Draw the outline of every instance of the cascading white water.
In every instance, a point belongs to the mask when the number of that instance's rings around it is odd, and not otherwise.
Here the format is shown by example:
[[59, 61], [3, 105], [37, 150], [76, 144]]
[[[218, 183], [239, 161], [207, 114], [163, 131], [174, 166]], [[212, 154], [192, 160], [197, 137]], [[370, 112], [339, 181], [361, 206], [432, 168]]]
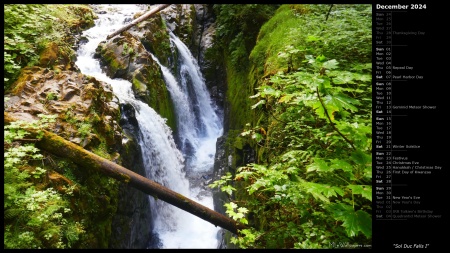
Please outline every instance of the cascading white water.
[[[82, 34], [89, 40], [86, 44], [81, 45], [77, 53], [77, 60], [76, 64], [83, 74], [92, 76], [111, 85], [114, 93], [119, 99], [120, 103], [130, 103], [135, 109], [140, 131], [139, 141], [146, 170], [147, 177], [203, 205], [213, 209], [212, 193], [199, 185], [190, 184], [184, 172], [184, 154], [177, 148], [170, 128], [165, 124], [165, 120], [146, 104], [135, 98], [131, 88], [131, 83], [125, 80], [108, 78], [101, 69], [98, 61], [93, 58], [95, 50], [99, 43], [114, 31], [123, 26], [125, 20], [131, 20], [134, 13], [143, 10], [141, 6], [135, 5], [95, 5], [99, 18], [95, 22], [95, 26]], [[222, 124], [215, 112], [210, 98], [198, 67], [194, 59], [185, 46], [175, 35], [171, 34], [171, 39], [176, 45], [182, 57], [181, 61], [182, 77], [180, 82], [163, 66], [154, 58], [161, 67], [165, 80], [176, 110], [180, 139], [189, 141], [193, 149], [193, 157], [186, 170], [192, 173], [190, 178], [199, 176], [203, 173], [210, 173], [213, 166], [216, 140], [222, 133]], [[162, 201], [158, 201], [150, 197], [151, 204], [154, 217], [154, 231], [158, 236], [163, 248], [217, 248], [218, 244], [217, 233], [219, 228], [201, 219]], [[191, 97], [180, 84], [184, 85], [189, 83], [183, 77], [188, 75], [191, 81], [190, 85], [195, 89], [195, 97]], [[196, 104], [196, 108], [192, 107], [193, 100]], [[193, 121], [198, 118], [200, 122]]]
[[[214, 107], [206, 87], [205, 82], [195, 58], [183, 42], [171, 32], [169, 32], [171, 40], [175, 45], [180, 55], [180, 71], [181, 87], [185, 94], [189, 94], [194, 102], [194, 109], [197, 113], [199, 118], [198, 125], [200, 129], [199, 134], [200, 137], [219, 137], [222, 133], [222, 124], [214, 109]], [[193, 92], [189, 92], [189, 88], [193, 90]]]
[[214, 164], [215, 146], [217, 138], [221, 136], [223, 131], [222, 123], [217, 114], [213, 103], [207, 90], [204, 79], [196, 60], [187, 47], [182, 41], [171, 32], [169, 32], [171, 41], [179, 54], [179, 77], [181, 90], [189, 97], [192, 115], [196, 120], [196, 132], [195, 140], [188, 140], [191, 142], [197, 144], [194, 148], [193, 159], [188, 161], [188, 167], [186, 171], [189, 177], [198, 177], [199, 173], [210, 172]]
[[177, 121], [178, 136], [181, 150], [186, 152], [189, 147], [197, 147], [199, 146], [196, 130], [196, 124], [193, 110], [187, 94], [181, 90], [177, 80], [168, 68], [161, 64], [157, 58], [152, 54], [151, 55], [153, 60], [158, 63], [160, 67], [164, 77], [167, 88], [170, 94], [173, 101], [177, 101], [174, 104]]

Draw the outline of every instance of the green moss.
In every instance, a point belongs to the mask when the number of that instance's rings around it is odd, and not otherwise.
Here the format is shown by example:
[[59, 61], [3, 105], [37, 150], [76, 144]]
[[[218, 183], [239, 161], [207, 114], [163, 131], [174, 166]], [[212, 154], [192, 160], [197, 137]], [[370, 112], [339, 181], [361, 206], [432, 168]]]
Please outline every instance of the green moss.
[[[326, 13], [329, 7], [328, 5], [306, 5], [298, 4], [294, 5], [283, 5], [276, 11], [275, 15], [262, 26], [257, 39], [257, 43], [251, 52], [249, 59], [257, 69], [256, 73], [260, 76], [269, 76], [275, 74], [279, 71], [290, 72], [302, 67], [306, 54], [322, 54], [329, 57], [341, 59], [340, 63], [341, 67], [344, 63], [343, 59], [356, 56], [360, 57], [362, 62], [370, 62], [371, 58], [366, 57], [371, 55], [371, 34], [367, 35], [363, 31], [371, 27], [371, 23], [366, 23], [367, 19], [358, 18], [358, 15], [369, 15], [361, 11], [352, 11], [353, 9], [362, 8], [360, 9], [369, 8], [368, 5], [348, 6], [340, 5], [333, 7], [348, 16], [355, 15], [357, 22], [350, 20], [339, 22], [335, 22], [331, 20], [324, 22], [323, 17], [323, 13]], [[345, 38], [347, 43], [340, 42]], [[359, 33], [352, 33], [355, 29]], [[309, 18], [302, 18], [307, 15]], [[339, 19], [338, 15], [335, 19]]]
[[[189, 10], [186, 10], [182, 8], [184, 10], [179, 17], [183, 19], [185, 19], [183, 23], [181, 20], [177, 20], [177, 24], [184, 24], [182, 25], [177, 25], [176, 32], [179, 36], [180, 34], [180, 38], [189, 48], [193, 48], [193, 39], [192, 41], [193, 35], [194, 27], [196, 19], [195, 13], [195, 8], [193, 4], [189, 4], [191, 5], [188, 5]], [[197, 48], [193, 49], [196, 50]]]
[[216, 5], [213, 7], [217, 17], [217, 38], [214, 50], [207, 51], [207, 56], [214, 56], [218, 54], [223, 58], [223, 64], [225, 67], [227, 78], [227, 86], [226, 97], [230, 115], [229, 124], [229, 129], [242, 129], [248, 123], [253, 124], [256, 117], [255, 112], [250, 109], [254, 102], [249, 97], [255, 94], [255, 89], [257, 84], [257, 80], [254, 76], [254, 67], [249, 60], [249, 54], [255, 45], [256, 39], [261, 27], [273, 14], [278, 5], [270, 5], [246, 4], [244, 5]]
[[101, 142], [100, 145], [92, 150], [94, 154], [95, 154], [104, 158], [109, 159], [110, 159], [110, 155], [108, 151], [108, 147], [105, 142]]
[[252, 94], [249, 91], [249, 84], [247, 78], [245, 70], [241, 71], [234, 66], [229, 59], [226, 59], [227, 67], [227, 83], [228, 85], [226, 94], [227, 102], [229, 105], [230, 115], [234, 115], [230, 119], [229, 123], [230, 125], [230, 129], [242, 129], [245, 125], [251, 118], [250, 105], [248, 97]]
[[[81, 237], [80, 242], [75, 248], [106, 248], [109, 242], [109, 236], [111, 232], [111, 226], [112, 220], [117, 208], [119, 182], [111, 178], [96, 170], [98, 165], [95, 161], [91, 163], [86, 162], [83, 167], [75, 165], [71, 160], [54, 157], [56, 167], [52, 168], [68, 177], [75, 184], [79, 186], [79, 192], [70, 198], [73, 214], [70, 219], [77, 221], [82, 221], [83, 226], [85, 227], [86, 233]], [[63, 139], [55, 135], [47, 134], [45, 138], [52, 142], [60, 152], [69, 152]], [[76, 160], [88, 161], [81, 153], [85, 150], [74, 144], [69, 144], [74, 150], [72, 155], [79, 158]], [[103, 156], [110, 157], [106, 150], [106, 145], [102, 143], [95, 150]]]
[[234, 144], [233, 146], [238, 149], [243, 149], [244, 141], [241, 137], [236, 137], [235, 142], [234, 140]]
[[122, 70], [127, 68], [128, 67], [124, 64], [118, 61], [114, 52], [110, 50], [106, 49], [106, 51], [103, 56], [103, 58], [106, 62], [109, 68], [109, 72], [113, 74], [117, 73], [118, 70]]
[[4, 90], [8, 90], [18, 76], [20, 69], [26, 66], [33, 66], [39, 63], [39, 56], [41, 56], [41, 66], [63, 65], [65, 69], [69, 69], [74, 62], [75, 52], [72, 47], [75, 43], [74, 34], [81, 32], [81, 29], [85, 29], [94, 25], [93, 19], [94, 15], [92, 9], [88, 5], [36, 4], [29, 5], [25, 4], [9, 4], [4, 6], [5, 20], [4, 24], [5, 58], [4, 62], [5, 78]]
[[139, 97], [163, 117], [167, 119], [166, 124], [176, 133], [176, 120], [174, 112], [174, 106], [166, 86], [162, 78], [162, 75], [158, 66], [154, 62], [154, 65], [144, 67], [138, 70], [133, 73], [132, 82], [132, 87], [134, 91], [137, 95]]
[[172, 53], [170, 45], [170, 37], [167, 31], [165, 22], [159, 13], [153, 17], [141, 23], [144, 24], [140, 26], [145, 32], [144, 36], [141, 41], [145, 48], [154, 54], [159, 60], [163, 65], [168, 66], [168, 60]]
[[132, 89], [133, 89], [135, 93], [146, 94], [144, 93], [148, 90], [147, 89], [146, 85], [137, 79], [135, 78], [133, 78], [132, 81]]
[[49, 67], [51, 68], [56, 61], [57, 63], [58, 58], [58, 54], [59, 50], [58, 45], [54, 42], [50, 42], [45, 45], [45, 49], [43, 51], [40, 55], [40, 65], [43, 67]]

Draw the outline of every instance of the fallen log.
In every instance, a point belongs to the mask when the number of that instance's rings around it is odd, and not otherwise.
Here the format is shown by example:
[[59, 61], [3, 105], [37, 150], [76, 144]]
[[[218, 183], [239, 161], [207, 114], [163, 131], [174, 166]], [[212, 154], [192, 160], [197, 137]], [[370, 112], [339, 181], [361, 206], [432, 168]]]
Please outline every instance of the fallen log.
[[122, 32], [127, 30], [133, 26], [143, 21], [144, 20], [149, 18], [155, 14], [169, 6], [171, 4], [161, 4], [153, 8], [143, 15], [138, 18], [134, 20], [130, 23], [120, 28], [111, 34], [107, 36], [107, 38], [108, 40], [113, 37], [121, 33]]
[[[84, 168], [94, 169], [104, 174], [139, 190], [160, 200], [162, 200], [177, 207], [217, 226], [225, 229], [235, 234], [238, 234], [238, 229], [244, 229], [246, 226], [233, 220], [232, 219], [198, 203], [149, 179], [97, 155], [88, 151], [81, 147], [55, 134], [45, 130], [40, 130], [42, 136], [39, 140], [35, 141], [35, 146], [41, 149], [61, 157], [69, 159]], [[4, 125], [17, 120], [11, 116], [6, 112], [4, 112]], [[32, 129], [26, 129], [33, 139], [38, 135], [38, 130]]]

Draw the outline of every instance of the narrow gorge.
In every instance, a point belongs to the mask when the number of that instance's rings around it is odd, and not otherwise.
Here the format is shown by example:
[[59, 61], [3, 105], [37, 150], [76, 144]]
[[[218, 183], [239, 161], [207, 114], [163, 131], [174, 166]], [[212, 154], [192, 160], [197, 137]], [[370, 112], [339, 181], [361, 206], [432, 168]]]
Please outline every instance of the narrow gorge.
[[[108, 36], [159, 5], [141, 4], [101, 4], [33, 5], [5, 4], [5, 131], [5, 248], [99, 248], [122, 249], [214, 249], [237, 248], [329, 248], [333, 241], [361, 244], [371, 244], [371, 70], [371, 5], [271, 4], [223, 5], [219, 4], [172, 4], [115, 36]], [[53, 133], [76, 145], [77, 149], [88, 151], [150, 180], [224, 216], [237, 228], [233, 233], [127, 184], [126, 176], [119, 180], [78, 161], [50, 152], [40, 145], [40, 130]]]

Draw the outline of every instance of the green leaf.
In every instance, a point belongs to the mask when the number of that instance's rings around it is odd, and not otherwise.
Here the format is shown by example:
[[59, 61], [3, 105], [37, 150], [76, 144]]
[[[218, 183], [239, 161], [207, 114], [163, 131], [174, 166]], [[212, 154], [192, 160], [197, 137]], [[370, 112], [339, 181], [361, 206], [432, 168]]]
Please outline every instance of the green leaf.
[[307, 42], [312, 42], [319, 41], [322, 39], [319, 37], [317, 37], [313, 35], [308, 35], [306, 39]]
[[347, 187], [351, 189], [354, 195], [355, 194], [361, 194], [362, 196], [363, 197], [371, 201], [372, 201], [372, 186], [366, 185], [348, 185]]
[[234, 213], [232, 216], [233, 219], [236, 220], [240, 219], [244, 217], [244, 214], [240, 213]]
[[285, 103], [289, 102], [292, 98], [293, 96], [294, 98], [295, 94], [287, 94], [283, 96], [278, 100], [278, 103]]
[[314, 158], [314, 162], [311, 164], [307, 166], [307, 172], [317, 171], [326, 172], [332, 171], [332, 170], [327, 164], [325, 161], [319, 158]]
[[363, 82], [371, 82], [372, 80], [372, 75], [362, 74], [356, 74], [358, 73], [354, 74], [355, 79], [358, 80], [362, 81]]
[[230, 201], [229, 206], [233, 209], [237, 208], [237, 204], [233, 203], [235, 202], [231, 202]]
[[225, 185], [227, 186], [222, 186], [221, 189], [221, 191], [228, 193], [230, 195], [232, 195], [232, 192], [236, 190], [235, 188], [230, 185]]
[[[332, 96], [328, 95], [327, 96], [322, 98], [328, 114], [332, 121], [334, 120], [334, 112], [339, 111], [339, 108], [332, 103], [329, 102], [331, 97]], [[319, 117], [328, 120], [328, 117], [326, 116], [325, 109], [321, 102], [318, 100], [313, 103], [312, 102], [312, 106]]]
[[341, 196], [344, 196], [345, 192], [342, 188], [335, 186], [332, 187], [335, 192]]
[[294, 174], [294, 175], [298, 173], [299, 170], [298, 167], [294, 166], [291, 166], [287, 168], [286, 171], [287, 174]]
[[[271, 95], [275, 94], [276, 90], [272, 87], [270, 86], [264, 85], [257, 88], [258, 89], [261, 96], [262, 97], [266, 97], [266, 95]], [[285, 80], [283, 79], [273, 79], [275, 80], [279, 80], [283, 82], [285, 82]]]
[[257, 142], [261, 141], [263, 137], [261, 137], [263, 136], [259, 133], [254, 132], [251, 137], [251, 138], [256, 140]]
[[353, 172], [353, 166], [346, 161], [339, 159], [332, 159], [331, 161], [330, 168], [334, 170], [342, 170], [346, 172]]
[[339, 63], [334, 59], [327, 61], [323, 63], [322, 67], [326, 68], [327, 69], [335, 69], [337, 68]]
[[332, 73], [336, 76], [332, 79], [334, 84], [353, 84], [354, 82], [355, 75], [353, 73], [346, 71], [337, 71]]
[[319, 62], [322, 62], [326, 60], [326, 57], [323, 55], [318, 55], [315, 60]]
[[361, 151], [361, 150], [357, 150], [353, 152], [352, 152], [351, 156], [350, 156], [353, 161], [358, 164], [365, 166], [371, 166], [372, 162], [372, 156]]
[[267, 180], [263, 178], [259, 178], [255, 183], [250, 186], [249, 185], [248, 191], [250, 195], [252, 194], [259, 189], [259, 188], [264, 187], [267, 185]]
[[239, 172], [238, 175], [237, 173], [235, 179], [241, 177], [245, 179], [243, 180], [248, 180], [249, 177], [253, 175], [253, 172], [251, 171], [241, 171], [243, 172]]
[[338, 187], [327, 185], [329, 184], [322, 184], [310, 182], [306, 182], [305, 184], [307, 185], [308, 189], [305, 189], [309, 192], [315, 194], [317, 194], [318, 193], [323, 195], [328, 198], [325, 200], [324, 201], [328, 203], [329, 201], [328, 197], [329, 198], [333, 196], [337, 197], [336, 193], [337, 193], [342, 196], [344, 193], [344, 191]]
[[[328, 186], [328, 185], [319, 184], [302, 180], [301, 185], [302, 183], [302, 187], [316, 199], [321, 200], [326, 203], [330, 203], [330, 201], [327, 196], [334, 196], [337, 194], [333, 191], [331, 192], [329, 187]], [[322, 194], [322, 193], [326, 193], [327, 197]]]
[[348, 236], [352, 237], [357, 236], [359, 232], [362, 232], [367, 238], [371, 238], [372, 234], [372, 219], [370, 215], [365, 211], [359, 210], [355, 212], [351, 206], [340, 203], [341, 204], [332, 204], [328, 207], [332, 214], [335, 219], [343, 222], [342, 226], [344, 227], [346, 232]]
[[285, 52], [280, 52], [278, 55], [278, 57], [283, 58], [287, 58], [291, 55]]
[[349, 97], [341, 93], [333, 95], [327, 95], [323, 100], [323, 101], [329, 111], [329, 109], [328, 108], [339, 109], [339, 110], [348, 109], [354, 112], [356, 112], [359, 110], [353, 105], [360, 105], [361, 103], [357, 100]]
[[371, 72], [372, 68], [372, 63], [368, 63], [362, 64], [359, 63], [355, 64], [352, 68], [352, 70], [359, 71], [366, 70], [370, 70]]

